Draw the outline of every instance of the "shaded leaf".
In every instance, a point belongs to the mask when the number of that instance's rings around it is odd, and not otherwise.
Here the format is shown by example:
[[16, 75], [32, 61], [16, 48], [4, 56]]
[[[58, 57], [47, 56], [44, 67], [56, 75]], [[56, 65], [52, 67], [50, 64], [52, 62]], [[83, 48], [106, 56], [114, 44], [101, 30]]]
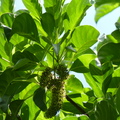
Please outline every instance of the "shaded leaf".
[[52, 36], [54, 29], [55, 25], [55, 21], [53, 16], [52, 15], [48, 13], [44, 13], [42, 16], [41, 22], [42, 26], [46, 33], [50, 36]]
[[76, 59], [72, 65], [70, 69], [72, 71], [80, 73], [84, 73], [89, 72], [89, 69], [84, 66], [82, 62], [78, 59]]
[[117, 113], [115, 109], [115, 108], [112, 107], [109, 103], [110, 102], [103, 100], [105, 101], [102, 101], [98, 102], [96, 106], [95, 115], [97, 120], [116, 120], [117, 118]]
[[12, 101], [10, 104], [10, 106], [9, 106], [12, 114], [11, 115], [11, 120], [15, 120], [18, 114], [19, 110], [20, 110], [22, 105], [24, 101], [25, 100], [14, 100], [16, 101]]
[[8, 88], [9, 85], [16, 76], [16, 72], [11, 69], [13, 68], [9, 68], [5, 70], [0, 76], [0, 96], [4, 95], [4, 93], [5, 93], [7, 88]]
[[98, 52], [98, 57], [100, 61], [102, 64], [109, 61], [113, 62], [113, 64], [119, 65], [120, 63], [120, 43], [108, 43], [106, 44], [100, 48], [100, 50]]
[[45, 101], [46, 98], [45, 89], [41, 88], [39, 88], [35, 91], [33, 99], [35, 104], [43, 111], [47, 110], [47, 107]]
[[16, 33], [27, 38], [37, 42], [39, 43], [40, 41], [39, 40], [37, 28], [35, 23], [33, 19], [30, 15], [26, 13], [21, 13], [23, 14], [18, 15], [15, 19], [13, 23], [12, 30], [12, 34], [15, 34]]

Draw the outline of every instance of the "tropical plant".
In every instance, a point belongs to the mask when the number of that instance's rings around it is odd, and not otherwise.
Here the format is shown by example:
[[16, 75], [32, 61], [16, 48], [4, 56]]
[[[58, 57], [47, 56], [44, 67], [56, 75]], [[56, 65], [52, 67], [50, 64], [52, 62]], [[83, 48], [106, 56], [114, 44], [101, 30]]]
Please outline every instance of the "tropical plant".
[[[14, 11], [14, 0], [1, 0], [0, 3], [0, 120], [76, 120], [120, 120], [120, 89], [119, 85], [120, 81], [120, 55], [120, 45], [119, 41], [120, 35], [120, 19], [116, 23], [116, 30], [109, 35], [108, 35], [100, 41], [98, 41], [100, 33], [97, 29], [89, 25], [82, 25], [80, 24], [86, 14], [87, 9], [93, 4], [95, 4], [96, 10], [95, 20], [96, 22], [102, 17], [118, 7], [120, 4], [119, 0], [98, 0], [94, 3], [87, 0], [73, 0], [69, 3], [65, 4], [65, 0], [44, 0], [44, 6], [42, 6], [38, 0], [22, 0], [22, 1], [27, 9], [23, 10]], [[71, 71], [83, 74], [90, 87], [88, 88], [84, 87], [83, 84]], [[96, 43], [96, 53], [91, 47]]]

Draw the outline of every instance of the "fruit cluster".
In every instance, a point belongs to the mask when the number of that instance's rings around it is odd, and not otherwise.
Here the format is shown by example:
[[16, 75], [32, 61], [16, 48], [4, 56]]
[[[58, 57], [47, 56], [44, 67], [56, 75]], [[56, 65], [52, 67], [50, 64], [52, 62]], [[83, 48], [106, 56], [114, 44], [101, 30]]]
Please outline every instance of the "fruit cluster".
[[44, 72], [43, 72], [41, 77], [40, 84], [42, 87], [46, 87], [49, 91], [50, 89], [52, 93], [50, 105], [46, 112], [45, 111], [45, 116], [46, 118], [50, 118], [56, 115], [56, 114], [61, 108], [63, 101], [64, 96], [65, 98], [65, 88], [64, 90], [65, 81], [63, 80], [67, 79], [67, 78], [69, 74], [68, 70], [67, 70], [66, 66], [59, 64], [61, 65], [56, 66], [52, 69], [50, 68], [46, 68]]

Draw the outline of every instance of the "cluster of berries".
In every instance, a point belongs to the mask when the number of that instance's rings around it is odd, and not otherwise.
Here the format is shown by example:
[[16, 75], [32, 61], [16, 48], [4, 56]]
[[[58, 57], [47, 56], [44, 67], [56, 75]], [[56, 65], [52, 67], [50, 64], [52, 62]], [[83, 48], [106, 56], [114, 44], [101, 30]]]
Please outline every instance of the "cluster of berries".
[[57, 113], [61, 108], [63, 101], [64, 96], [65, 98], [65, 91], [64, 87], [65, 85], [65, 81], [63, 80], [67, 79], [67, 78], [69, 74], [68, 70], [67, 70], [66, 66], [59, 64], [61, 65], [56, 66], [52, 69], [48, 67], [49, 68], [46, 68], [44, 72], [43, 72], [41, 77], [40, 84], [42, 87], [46, 87], [49, 91], [50, 89], [52, 93], [50, 106], [49, 107], [45, 113], [45, 117], [48, 118], [50, 118], [56, 115]]

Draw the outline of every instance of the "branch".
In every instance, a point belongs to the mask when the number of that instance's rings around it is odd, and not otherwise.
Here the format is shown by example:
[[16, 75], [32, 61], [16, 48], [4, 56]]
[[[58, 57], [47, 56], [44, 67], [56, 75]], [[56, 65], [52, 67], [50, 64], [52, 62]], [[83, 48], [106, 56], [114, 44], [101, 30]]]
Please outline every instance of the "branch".
[[79, 110], [81, 113], [86, 115], [89, 116], [83, 108], [81, 107], [76, 103], [67, 95], [66, 94], [66, 99]]

